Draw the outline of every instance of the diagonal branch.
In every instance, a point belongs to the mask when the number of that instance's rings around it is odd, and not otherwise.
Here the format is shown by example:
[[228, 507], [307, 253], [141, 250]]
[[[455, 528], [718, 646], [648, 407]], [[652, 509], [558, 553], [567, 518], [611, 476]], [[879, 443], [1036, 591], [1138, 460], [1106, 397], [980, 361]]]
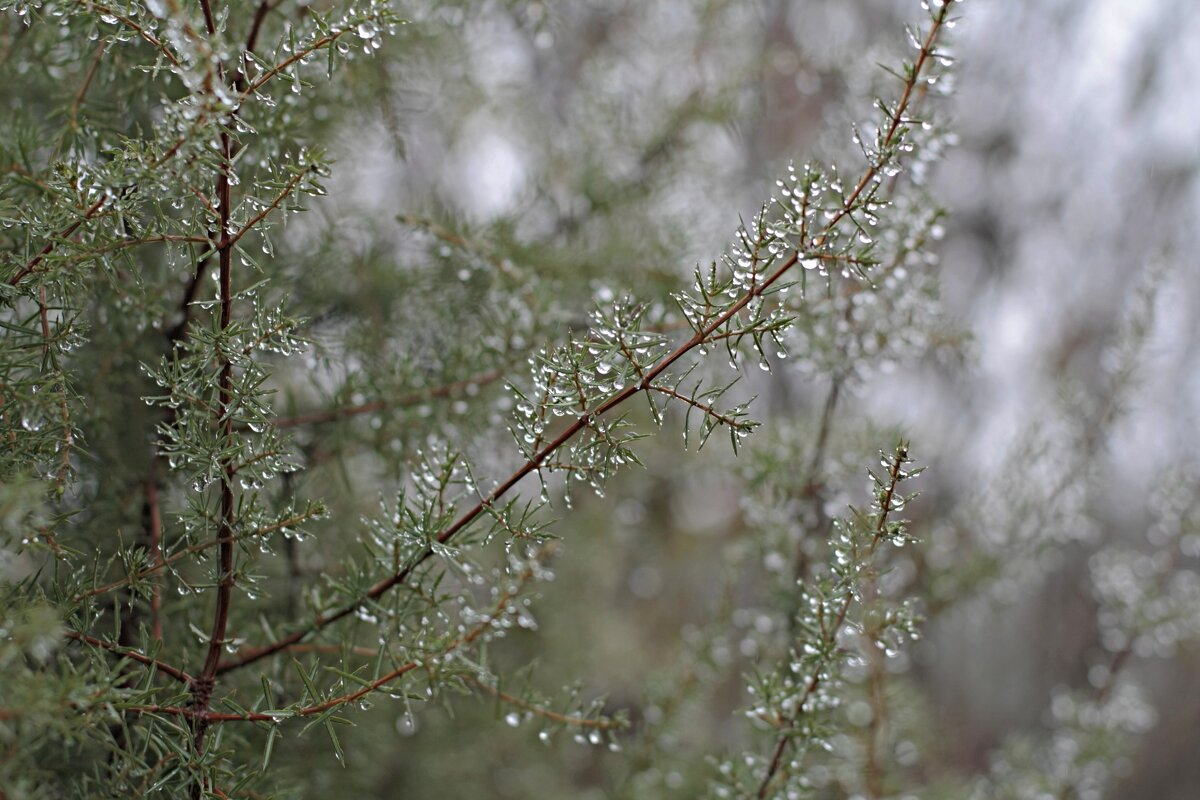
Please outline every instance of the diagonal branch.
[[700, 411], [712, 420], [714, 424], [724, 425], [736, 429], [744, 429], [750, 424], [718, 411], [714, 407], [687, 395], [665, 386], [657, 385], [650, 385], [648, 390], [657, 392], [678, 400]]
[[[161, 706], [138, 706], [122, 709], [130, 712], [166, 714], [196, 718], [204, 722], [261, 721], [278, 721], [289, 718], [314, 716], [355, 702], [363, 697], [381, 689], [393, 681], [412, 671], [425, 666], [426, 660], [412, 660], [366, 683], [359, 689], [301, 708], [267, 713], [262, 712], [236, 713], [212, 713], [205, 708]], [[473, 643], [493, 629], [495, 625], [509, 610], [512, 603], [536, 575], [535, 564], [545, 560], [554, 552], [555, 546], [551, 543], [540, 549], [518, 577], [516, 583], [499, 595], [490, 613], [471, 629], [453, 639], [437, 652], [441, 657], [457, 651]]]
[[84, 212], [83, 216], [73, 222], [58, 233], [43, 247], [41, 251], [27, 262], [9, 281], [10, 286], [17, 287], [24, 277], [35, 270], [38, 266], [54, 249], [57, 243], [68, 238], [84, 223], [96, 215], [108, 201], [109, 197], [108, 193], [102, 193], [98, 199]]
[[[446, 544], [529, 475], [535, 472], [558, 450], [587, 428], [597, 419], [644, 391], [650, 390], [655, 379], [692, 351], [709, 342], [713, 334], [769, 289], [801, 261], [817, 257], [833, 229], [852, 212], [859, 200], [880, 174], [881, 163], [872, 162], [837, 211], [827, 220], [820, 233], [805, 242], [767, 276], [645, 373], [643, 378], [600, 404], [594, 410], [581, 414], [553, 440], [541, 447], [505, 480], [438, 534], [436, 543]], [[407, 580], [418, 567], [434, 555], [434, 549], [430, 546], [405, 567], [376, 583], [360, 598], [333, 611], [316, 615], [309, 624], [264, 646], [248, 650], [236, 659], [222, 663], [217, 670], [218, 674], [241, 668], [277, 653], [335, 622], [351, 615], [362, 602], [377, 599]], [[932, 56], [937, 37], [949, 13], [951, 3], [945, 3], [935, 17], [916, 62], [906, 78], [902, 95], [891, 112], [886, 134], [882, 140], [883, 152], [895, 146], [918, 80]]]
[[216, 245], [216, 249], [222, 251], [230, 249], [256, 225], [264, 219], [281, 205], [285, 199], [291, 195], [304, 177], [310, 174], [310, 170], [296, 172], [292, 177], [272, 200], [268, 205], [261, 209], [259, 213], [252, 217], [238, 230], [232, 234], [228, 234]]
[[68, 631], [63, 634], [66, 638], [109, 651], [115, 654], [154, 668], [163, 673], [185, 684], [190, 684], [194, 678], [181, 669], [177, 668], [132, 649], [120, 646], [97, 638], [74, 631]]
[[532, 715], [552, 722], [574, 728], [606, 731], [623, 729], [628, 726], [620, 718], [599, 717], [593, 718], [556, 712], [544, 706], [505, 692], [489, 683], [473, 673], [464, 673], [460, 677], [466, 682], [489, 694], [505, 704], [513, 706], [527, 712]]
[[242, 91], [238, 99], [238, 106], [243, 103], [264, 85], [291, 66], [306, 59], [314, 53], [333, 44], [344, 35], [350, 33], [350, 28], [330, 32], [267, 69], [261, 74]]
[[87, 2], [87, 7], [100, 15], [114, 18], [141, 38], [147, 42], [166, 58], [172, 67], [179, 68], [181, 64], [175, 55], [165, 43], [136, 21], [103, 4]]

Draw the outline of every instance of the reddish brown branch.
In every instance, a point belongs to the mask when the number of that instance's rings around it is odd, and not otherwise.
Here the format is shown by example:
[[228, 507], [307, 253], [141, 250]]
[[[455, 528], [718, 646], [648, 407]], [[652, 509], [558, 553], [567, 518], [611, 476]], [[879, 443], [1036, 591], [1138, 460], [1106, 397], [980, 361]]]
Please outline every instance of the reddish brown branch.
[[619, 730], [625, 726], [618, 720], [606, 718], [589, 718], [557, 712], [505, 692], [481, 679], [473, 673], [465, 673], [459, 677], [465, 681], [507, 704], [523, 710], [537, 717], [570, 727], [597, 730]]
[[[143, 713], [156, 713], [195, 718], [205, 724], [214, 722], [251, 721], [279, 721], [287, 718], [313, 716], [354, 702], [369, 694], [379, 690], [387, 684], [424, 665], [424, 660], [412, 660], [365, 684], [359, 689], [304, 707], [272, 713], [253, 712], [241, 714], [232, 713], [210, 712], [206, 708], [162, 706], [152, 705], [128, 707], [122, 710]], [[473, 643], [490, 630], [508, 611], [510, 605], [534, 576], [535, 570], [531, 564], [520, 575], [516, 585], [506, 590], [500, 595], [488, 616], [471, 629], [447, 643], [439, 652], [442, 657]], [[541, 549], [535, 557], [535, 561], [542, 561], [553, 553], [555, 546], [551, 543]]]
[[307, 58], [313, 53], [331, 45], [350, 31], [346, 29], [333, 32], [314, 41], [311, 45], [300, 50], [268, 69], [242, 91], [238, 99], [239, 105], [277, 75], [283, 72], [290, 66]]
[[179, 306], [181, 317], [179, 322], [169, 330], [167, 336], [170, 343], [183, 340], [191, 323], [192, 311], [192, 305], [198, 293], [207, 271], [209, 261], [206, 257], [197, 260], [196, 267], [191, 278], [190, 278]]
[[[604, 717], [590, 718], [556, 712], [544, 706], [505, 692], [487, 682], [474, 673], [463, 673], [457, 677], [508, 705], [514, 706], [535, 716], [560, 724], [576, 728], [602, 730], [617, 730], [626, 726], [619, 720]], [[342, 653], [347, 650], [351, 653], [366, 658], [376, 658], [379, 652], [376, 648], [357, 646], [346, 648], [336, 644], [297, 644], [288, 648], [288, 652]]]
[[200, 0], [200, 4], [202, 9], [206, 30], [209, 37], [215, 36], [217, 29], [210, 1], [208, 0]]
[[103, 40], [96, 50], [83, 81], [73, 101], [69, 111], [69, 128], [73, 130], [78, 128], [78, 116], [80, 109], [97, 73], [108, 43]]
[[206, 724], [216, 722], [252, 722], [259, 721], [278, 722], [287, 718], [312, 716], [355, 701], [366, 695], [376, 691], [390, 682], [422, 666], [418, 662], [410, 661], [353, 692], [341, 695], [320, 703], [293, 710], [274, 713], [252, 712], [242, 713], [211, 712], [206, 708], [175, 706], [147, 705], [132, 706], [121, 709], [127, 712], [181, 716], [199, 720]]
[[[600, 405], [592, 412], [582, 414], [553, 440], [546, 444], [511, 475], [437, 536], [438, 543], [445, 544], [510, 491], [528, 475], [538, 470], [551, 455], [599, 418], [651, 386], [652, 381], [692, 350], [703, 344], [712, 333], [731, 319], [753, 300], [776, 282], [799, 261], [799, 252], [793, 254], [758, 286], [735, 303], [705, 328], [699, 331], [646, 373], [642, 381], [632, 384]], [[220, 665], [218, 673], [240, 668], [280, 651], [322, 628], [353, 613], [363, 601], [359, 601], [327, 614], [320, 614], [306, 627], [262, 647], [249, 650], [237, 659]], [[365, 593], [363, 600], [375, 600], [406, 580], [413, 571], [434, 554], [431, 547], [398, 572], [376, 583]]]
[[[200, 674], [192, 686], [193, 706], [199, 713], [195, 734], [196, 752], [202, 752], [207, 728], [207, 714], [216, 673], [226, 638], [234, 583], [234, 533], [236, 509], [233, 485], [237, 474], [237, 468], [232, 458], [226, 458], [223, 467], [224, 474], [221, 484], [219, 535], [219, 570], [217, 591], [207, 655]], [[222, 154], [221, 169], [217, 179], [216, 192], [220, 213], [220, 235], [223, 241], [227, 236], [231, 211], [230, 172], [232, 168], [232, 140], [227, 132], [222, 131], [220, 138]], [[228, 355], [223, 355], [218, 385], [219, 397], [214, 423], [226, 440], [232, 437], [233, 367]], [[232, 321], [232, 249], [229, 245], [219, 248], [218, 256], [221, 311], [219, 323], [221, 330], [227, 330]], [[202, 0], [211, 35], [214, 30], [207, 0]]]
[[88, 3], [88, 8], [99, 14], [112, 17], [131, 30], [161, 53], [173, 67], [179, 67], [180, 63], [174, 54], [166, 44], [134, 20], [105, 5], [94, 3]]
[[[233, 585], [233, 531], [236, 513], [233, 483], [236, 478], [236, 465], [230, 460], [226, 461], [221, 489], [221, 519], [219, 527], [220, 551], [220, 569], [217, 598], [207, 657], [201, 674], [202, 678], [211, 679], [215, 673], [225, 638]], [[228, 413], [233, 403], [233, 367], [227, 356], [222, 361], [219, 383], [219, 401], [214, 420], [226, 439], [232, 436], [232, 416]], [[231, 323], [233, 295], [231, 275], [232, 270], [231, 249], [227, 246], [219, 250], [219, 286], [221, 305], [220, 328], [225, 331]], [[217, 184], [217, 192], [221, 214], [221, 231], [225, 230], [229, 220], [231, 197], [229, 178], [231, 143], [228, 133], [222, 133], [221, 142], [225, 160]], [[203, 2], [207, 22], [212, 18], [207, 2]]]
[[85, 221], [89, 220], [101, 210], [109, 198], [108, 193], [102, 193], [95, 203], [84, 212], [83, 216], [72, 223], [55, 235], [53, 239], [44, 246], [41, 251], [26, 263], [9, 281], [10, 286], [17, 286], [24, 277], [36, 269], [46, 256], [52, 252], [58, 242], [66, 239], [74, 233]]
[[680, 401], [698, 410], [712, 419], [715, 423], [735, 429], [746, 427], [736, 419], [721, 413], [712, 406], [704, 403], [668, 387], [656, 385], [651, 385], [649, 389]]
[[135, 650], [110, 643], [100, 639], [73, 631], [67, 631], [63, 635], [69, 639], [81, 642], [110, 652], [148, 666], [152, 666], [159, 671], [185, 684], [192, 684], [193, 678], [187, 672], [156, 659], [151, 658]]
[[[793, 268], [803, 256], [808, 259], [808, 242], [801, 242], [800, 247], [769, 275], [647, 372], [640, 382], [631, 384], [590, 412], [581, 414], [552, 441], [542, 447], [511, 475], [437, 536], [438, 543], [444, 544], [454, 537], [531, 473], [536, 472], [551, 455], [599, 418], [641, 392], [648, 390], [657, 377], [694, 349], [709, 341], [710, 336], [728, 322]], [[249, 650], [236, 659], [219, 665], [218, 673], [238, 669], [281, 651], [332, 623], [349, 616], [361, 604], [361, 600], [328, 613], [319, 614], [306, 626], [267, 645]], [[914, 86], [930, 57], [937, 35], [949, 12], [950, 4], [945, 4], [934, 20], [916, 63], [906, 81], [902, 97], [896, 106], [883, 145], [884, 149], [893, 146], [911, 98]], [[827, 221], [821, 234], [813, 238], [812, 244], [818, 247], [827, 240], [829, 234], [851, 211], [878, 173], [879, 165], [871, 164], [836, 214]], [[365, 593], [363, 600], [375, 600], [406, 580], [413, 571], [433, 555], [433, 549], [429, 548], [401, 570], [375, 584]]]
[[43, 340], [42, 343], [42, 349], [43, 357], [47, 356], [49, 352], [51, 333], [49, 323], [48, 314], [47, 295], [45, 286], [44, 284], [39, 287], [39, 316]]
[[296, 186], [309, 173], [304, 170], [295, 174], [273, 200], [241, 228], [233, 234], [225, 234], [217, 245], [217, 249], [221, 251], [228, 251], [246, 234], [256, 225], [272, 212], [277, 209], [284, 200], [293, 192]]

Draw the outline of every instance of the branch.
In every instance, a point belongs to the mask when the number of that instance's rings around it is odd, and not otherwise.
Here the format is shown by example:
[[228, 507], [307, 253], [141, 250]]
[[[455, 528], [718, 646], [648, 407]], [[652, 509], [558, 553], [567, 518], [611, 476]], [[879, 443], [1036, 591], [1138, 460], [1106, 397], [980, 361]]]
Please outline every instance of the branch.
[[334, 43], [340, 38], [350, 32], [348, 28], [328, 34], [316, 40], [309, 46], [299, 50], [287, 58], [268, 69], [242, 91], [237, 102], [239, 106], [265, 84], [292, 65], [307, 58], [312, 54]]
[[209, 37], [214, 37], [217, 31], [215, 20], [211, 6], [210, 0], [200, 0], [200, 4], [202, 9], [206, 30]]
[[[788, 746], [793, 740], [792, 734], [804, 713], [807, 702], [820, 686], [824, 669], [813, 669], [812, 674], [801, 695], [797, 700], [795, 713], [784, 722], [783, 732], [779, 735], [770, 763], [756, 794], [757, 799], [764, 800], [772, 783], [778, 772]], [[866, 556], [868, 560], [874, 555], [887, 530], [889, 516], [893, 506], [893, 499], [902, 476], [902, 469], [907, 460], [907, 448], [902, 444], [897, 450], [890, 466], [887, 485], [879, 502], [880, 510]], [[849, 610], [855, 599], [854, 591], [847, 591], [842, 604], [831, 625], [827, 628], [822, 623], [822, 636], [825, 642], [835, 645]]]
[[[225, 542], [219, 537], [187, 547], [159, 560], [153, 565], [133, 575], [81, 593], [70, 599], [73, 604], [88, 598], [108, 593], [128, 585], [136, 581], [156, 574], [166, 567], [197, 553], [214, 548]], [[310, 519], [319, 512], [312, 509], [296, 515], [233, 537], [232, 541], [236, 542], [255, 537], [269, 534], [282, 529], [293, 527]]]
[[156, 234], [143, 237], [121, 239], [102, 246], [96, 249], [85, 252], [80, 256], [87, 258], [136, 247], [146, 244], [172, 242], [206, 244], [211, 240], [207, 237], [194, 235], [174, 234]]
[[[283, 709], [274, 712], [218, 713], [209, 712], [206, 708], [147, 705], [129, 707], [121, 710], [140, 713], [155, 713], [194, 718], [208, 722], [259, 721], [279, 722], [284, 719], [317, 715], [354, 702], [378, 690], [407, 673], [426, 665], [427, 659], [409, 661], [389, 672], [367, 683], [358, 690], [333, 697], [321, 702], [291, 710]], [[519, 577], [516, 585], [506, 590], [500, 595], [491, 612], [472, 629], [450, 641], [438, 654], [443, 657], [473, 643], [490, 630], [506, 614], [511, 603], [534, 577], [535, 567], [530, 563]], [[552, 554], [555, 548], [552, 542], [539, 550], [533, 558], [534, 562], [540, 562]]]
[[[649, 370], [639, 382], [633, 383], [589, 412], [580, 415], [552, 441], [538, 449], [526, 462], [437, 536], [437, 544], [445, 544], [510, 491], [524, 478], [538, 470], [551, 455], [602, 416], [644, 391], [649, 390], [657, 377], [693, 350], [707, 343], [714, 333], [777, 282], [803, 259], [815, 258], [832, 230], [848, 215], [879, 172], [880, 166], [872, 162], [867, 168], [851, 193], [811, 242], [814, 252], [809, 253], [809, 243], [805, 242], [760, 283], [755, 285], [733, 304]], [[241, 668], [276, 653], [333, 623], [350, 615], [364, 600], [375, 600], [406, 580], [416, 568], [435, 554], [432, 547], [425, 550], [404, 568], [373, 585], [361, 598], [334, 611], [317, 615], [308, 625], [267, 645], [249, 650], [238, 658], [219, 665], [218, 674]], [[894, 108], [883, 144], [885, 149], [894, 145], [918, 79], [931, 56], [936, 38], [949, 13], [950, 4], [946, 3], [939, 11], [922, 46], [919, 57], [907, 78], [901, 98]]]
[[68, 113], [68, 129], [77, 131], [78, 125], [78, 116], [80, 109], [97, 73], [108, 42], [102, 42], [97, 48], [84, 79], [76, 94]]
[[546, 720], [571, 727], [605, 731], [622, 729], [628, 726], [620, 720], [602, 717], [598, 718], [589, 718], [559, 713], [505, 692], [483, 680], [473, 673], [463, 673], [460, 678], [505, 703], [514, 706]]
[[312, 171], [304, 170], [295, 174], [273, 200], [234, 234], [228, 234], [216, 245], [216, 249], [222, 251], [227, 250], [235, 244], [256, 225], [278, 207], [294, 190], [301, 180]]
[[667, 396], [678, 400], [702, 412], [716, 423], [735, 429], [745, 429], [749, 423], [741, 422], [734, 418], [721, 413], [711, 406], [668, 387], [657, 385], [651, 385], [649, 390], [661, 393]]
[[74, 631], [67, 631], [63, 634], [66, 638], [106, 650], [125, 658], [150, 666], [184, 684], [192, 684], [193, 678], [187, 672], [134, 650]]
[[[689, 352], [703, 344], [709, 335], [739, 312], [756, 297], [776, 282], [800, 260], [799, 252], [792, 254], [779, 268], [754, 290], [744, 296], [705, 328], [699, 331], [649, 371], [641, 382], [633, 384], [601, 404], [592, 412], [582, 414], [554, 440], [545, 445], [511, 475], [437, 536], [437, 543], [445, 544], [512, 489], [524, 478], [538, 469], [550, 456], [598, 418], [650, 387], [653, 380]], [[402, 570], [374, 584], [362, 598], [331, 613], [317, 615], [308, 626], [262, 647], [250, 650], [237, 659], [219, 665], [218, 674], [248, 665], [301, 641], [310, 634], [353, 613], [363, 600], [375, 600], [406, 580], [413, 571], [434, 554], [433, 548], [428, 548]]]
[[[216, 598], [207, 654], [201, 673], [191, 686], [193, 705], [201, 713], [194, 735], [195, 751], [203, 752], [207, 725], [206, 714], [210, 703], [214, 679], [225, 641], [234, 585], [234, 530], [237, 512], [233, 486], [238, 469], [231, 456], [226, 456], [222, 463], [224, 475], [221, 484], [220, 508], [221, 516], [218, 529], [220, 563]], [[232, 204], [230, 177], [233, 148], [229, 132], [222, 130], [219, 138], [222, 158], [215, 189], [220, 209], [219, 228], [221, 236], [227, 238]], [[228, 413], [233, 403], [233, 367], [229, 355], [222, 353], [218, 384], [219, 400], [213, 419], [214, 426], [226, 442], [233, 436], [232, 415]], [[232, 323], [232, 246], [217, 244], [219, 269], [219, 288], [221, 307], [219, 326], [223, 332]], [[208, 0], [201, 0], [210, 36], [216, 33]], [[223, 68], [218, 63], [218, 79], [224, 80]], [[199, 786], [193, 796], [199, 800]]]
[[167, 334], [168, 342], [172, 344], [183, 339], [191, 322], [193, 302], [198, 294], [200, 285], [203, 281], [208, 268], [208, 258], [197, 259], [195, 271], [189, 281], [179, 305], [181, 317], [179, 322], [169, 330]]
[[171, 50], [158, 38], [132, 19], [119, 13], [113, 9], [105, 5], [92, 2], [82, 2], [80, 3], [101, 15], [113, 17], [126, 27], [132, 30], [141, 38], [147, 42], [163, 55], [173, 67], [178, 68], [182, 65]]
[[63, 266], [69, 266], [92, 259], [105, 254], [117, 252], [138, 247], [146, 244], [175, 242], [184, 243], [206, 244], [210, 242], [209, 238], [201, 236], [180, 234], [155, 234], [150, 236], [125, 238], [113, 241], [95, 248], [74, 253], [62, 262]]
[[39, 264], [54, 250], [57, 242], [65, 239], [70, 236], [84, 223], [96, 215], [103, 207], [109, 198], [108, 193], [102, 193], [97, 201], [84, 212], [83, 216], [72, 223], [58, 233], [44, 246], [42, 250], [25, 264], [9, 281], [10, 286], [16, 287], [25, 276], [36, 269]]

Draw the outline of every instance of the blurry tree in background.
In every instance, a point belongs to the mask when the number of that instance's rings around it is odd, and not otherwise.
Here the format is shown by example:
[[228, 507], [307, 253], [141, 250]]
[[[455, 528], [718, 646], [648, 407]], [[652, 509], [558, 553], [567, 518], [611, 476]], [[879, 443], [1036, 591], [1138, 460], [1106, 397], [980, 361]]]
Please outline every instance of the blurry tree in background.
[[0, 0], [0, 466], [0, 797], [327, 797], [1194, 798], [1200, 781], [1190, 742], [1200, 716], [1195, 643], [1200, 624], [1195, 275], [1177, 265], [1196, 248], [1200, 119], [1187, 99], [1200, 14], [1185, 3], [974, 3], [819, 0], [455, 3]]

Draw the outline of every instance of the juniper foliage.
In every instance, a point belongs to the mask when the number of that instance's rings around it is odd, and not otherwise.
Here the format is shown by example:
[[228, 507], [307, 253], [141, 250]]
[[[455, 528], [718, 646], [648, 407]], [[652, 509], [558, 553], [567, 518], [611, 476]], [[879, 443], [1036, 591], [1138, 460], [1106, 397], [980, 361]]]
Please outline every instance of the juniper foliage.
[[[926, 188], [930, 169], [955, 140], [938, 108], [954, 77], [948, 39], [959, 3], [923, 2], [906, 58], [871, 73], [872, 111], [833, 147], [789, 167], [722, 254], [695, 267], [679, 289], [677, 269], [580, 281], [568, 272], [596, 246], [592, 228], [657, 202], [653, 178], [690, 123], [730, 112], [728, 99], [691, 95], [676, 105], [624, 178], [573, 163], [583, 200], [536, 191], [523, 216], [478, 232], [455, 214], [406, 211], [387, 221], [346, 212], [327, 196], [339, 169], [328, 156], [363, 103], [383, 104], [391, 146], [404, 146], [401, 69], [380, 54], [459, 34], [467, 9], [387, 4], [90, 2], [0, 4], [5, 70], [15, 76], [0, 148], [3, 287], [0, 310], [0, 504], [6, 561], [0, 644], [0, 796], [294, 797], [326, 791], [324, 770], [301, 770], [312, 759], [336, 759], [359, 784], [387, 785], [387, 743], [354, 733], [385, 713], [388, 729], [422, 736], [467, 696], [513, 728], [535, 728], [537, 742], [606, 753], [611, 796], [807, 797], [842, 791], [875, 798], [922, 788], [917, 754], [929, 733], [917, 691], [898, 676], [922, 621], [1005, 571], [1001, 556], [1041, 546], [1023, 535], [930, 565], [902, 513], [914, 499], [915, 468], [905, 442], [881, 450], [865, 499], [854, 492], [868, 458], [896, 434], [864, 425], [860, 441], [831, 443], [840, 399], [890, 364], [925, 352], [946, 327], [936, 304], [936, 249], [945, 221]], [[742, 485], [743, 537], [723, 555], [729, 567], [708, 625], [684, 631], [682, 658], [628, 707], [572, 681], [556, 692], [514, 661], [539, 621], [536, 592], [548, 591], [574, 520], [654, 451], [643, 440], [662, 430], [680, 434], [687, 450], [725, 439], [742, 466], [721, 466]], [[1184, 641], [1196, 630], [1194, 586], [1174, 561], [1114, 551], [1092, 560], [1099, 622], [1113, 661], [1095, 665], [1093, 690], [1055, 696], [1050, 755], [1014, 743], [986, 776], [954, 785], [982, 796], [1027, 796], [1030, 789], [1093, 796], [1111, 776], [1102, 766], [1153, 717], [1121, 677], [1124, 661]], [[759, 442], [752, 392], [798, 376], [828, 390], [811, 426], [768, 419], [776, 433]], [[685, 747], [689, 716], [733, 680], [747, 692], [734, 735]], [[513, 24], [537, 38], [553, 30], [553, 11], [533, 3], [511, 5]], [[737, 4], [714, 3], [700, 17], [712, 29], [739, 18]], [[1180, 509], [1163, 536], [1188, 556]], [[737, 601], [749, 576], [759, 583], [755, 611]], [[1128, 572], [1163, 583], [1134, 597]]]

